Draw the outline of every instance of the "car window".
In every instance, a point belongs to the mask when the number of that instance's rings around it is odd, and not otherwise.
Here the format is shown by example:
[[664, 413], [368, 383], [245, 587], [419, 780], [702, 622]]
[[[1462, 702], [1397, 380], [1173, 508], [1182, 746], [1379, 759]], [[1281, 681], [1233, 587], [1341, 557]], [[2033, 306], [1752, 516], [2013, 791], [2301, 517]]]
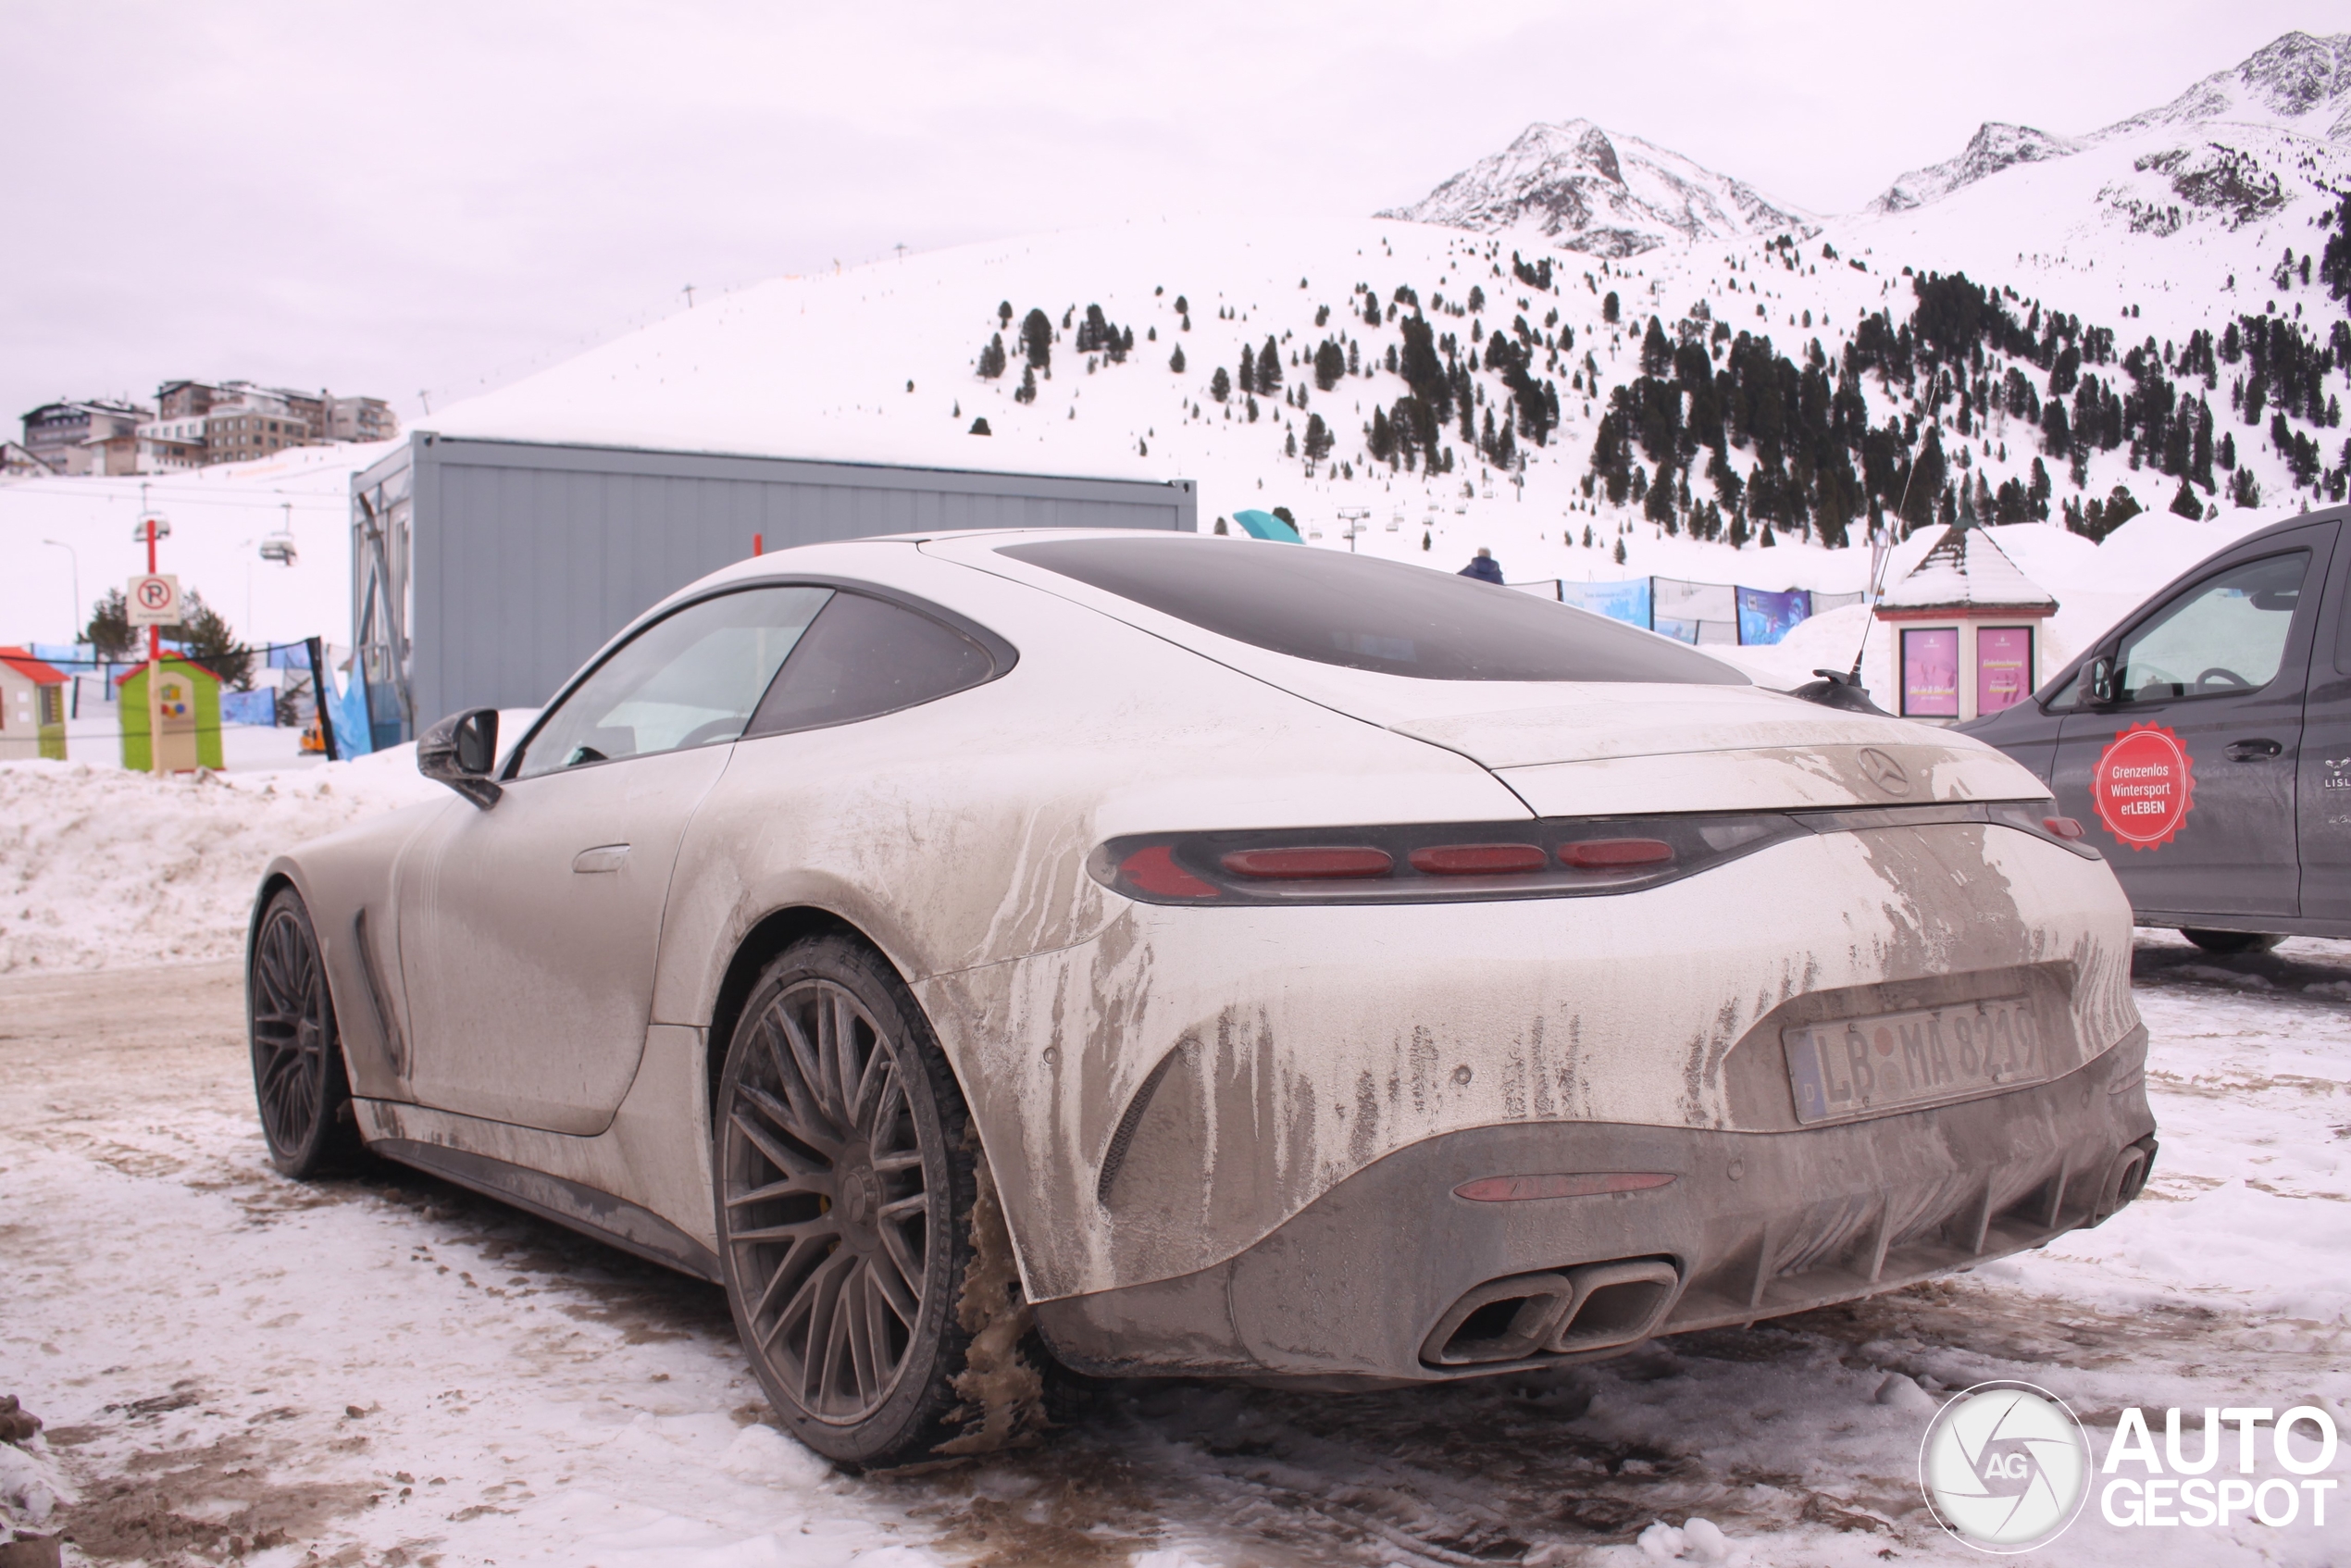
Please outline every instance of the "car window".
[[1313, 662], [1425, 679], [1452, 680], [1749, 684], [1747, 677], [1722, 662], [1651, 633], [1513, 590], [1415, 566], [1297, 546], [1263, 547], [1164, 536], [1138, 535], [1007, 545], [1000, 552], [1241, 642]]
[[2308, 551], [2295, 551], [2232, 566], [2187, 591], [2123, 638], [2118, 653], [2115, 689], [2119, 702], [2149, 702], [2254, 690], [2268, 684], [2277, 675], [2311, 558]]
[[696, 602], [646, 628], [609, 656], [566, 697], [528, 744], [514, 776], [523, 779], [574, 766], [737, 740], [776, 675], [833, 594], [827, 588], [791, 587], [746, 590]]
[[794, 649], [744, 732], [750, 737], [848, 723], [919, 704], [987, 681], [998, 673], [994, 659], [976, 641], [934, 618], [892, 603], [861, 593], [841, 592], [827, 603]]

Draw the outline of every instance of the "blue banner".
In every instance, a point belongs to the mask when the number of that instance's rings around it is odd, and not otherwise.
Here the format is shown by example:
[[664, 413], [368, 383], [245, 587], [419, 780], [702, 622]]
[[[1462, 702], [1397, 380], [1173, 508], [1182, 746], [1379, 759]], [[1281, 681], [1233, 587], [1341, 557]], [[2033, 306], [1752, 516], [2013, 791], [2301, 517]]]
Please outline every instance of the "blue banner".
[[1779, 642], [1787, 632], [1812, 614], [1810, 591], [1794, 590], [1779, 592], [1740, 587], [1735, 590], [1739, 643], [1746, 645], [1765, 645]]
[[1647, 578], [1607, 582], [1561, 582], [1560, 589], [1561, 602], [1629, 624], [1645, 628], [1651, 626], [1651, 585]]

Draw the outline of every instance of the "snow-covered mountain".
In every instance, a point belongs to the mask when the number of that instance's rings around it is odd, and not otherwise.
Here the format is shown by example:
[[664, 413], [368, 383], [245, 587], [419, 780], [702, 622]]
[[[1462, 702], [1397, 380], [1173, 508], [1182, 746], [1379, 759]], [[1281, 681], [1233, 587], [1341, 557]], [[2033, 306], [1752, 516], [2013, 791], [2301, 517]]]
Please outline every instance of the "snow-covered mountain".
[[1883, 214], [1904, 211], [1934, 201], [2021, 162], [2038, 162], [2071, 155], [2083, 144], [2024, 126], [1988, 121], [1983, 124], [1959, 156], [1905, 173], [1870, 205], [1869, 211]]
[[1612, 259], [1702, 241], [1767, 237], [1784, 232], [1808, 238], [1818, 226], [1792, 206], [1769, 201], [1753, 188], [1636, 137], [1606, 131], [1586, 118], [1530, 125], [1510, 146], [1447, 180], [1420, 201], [1378, 217], [1490, 232], [1526, 229], [1565, 250]]
[[2208, 77], [2168, 104], [2128, 118], [2098, 133], [2101, 139], [2162, 126], [2200, 126], [2218, 121], [2267, 125], [2335, 142], [2351, 142], [2351, 33], [2316, 37], [2296, 31], [2282, 36], [2233, 68]]
[[1280, 227], [1165, 218], [963, 247], [736, 291], [433, 417], [443, 432], [1198, 481], [1203, 527], [1245, 506], [1287, 507], [1312, 543], [1455, 568], [1483, 544], [1515, 581], [1660, 577], [1848, 591], [1866, 585], [1872, 525], [1904, 535], [1893, 569], [1933, 541], [1925, 521], [1958, 515], [2021, 523], [2003, 547], [2065, 603], [2046, 652], [2057, 658], [2183, 563], [2246, 529], [2345, 492], [2351, 467], [2340, 405], [2351, 396], [2351, 323], [2320, 260], [2351, 183], [2351, 147], [2330, 137], [2339, 42], [2287, 39], [2150, 115], [2074, 140], [1992, 127], [1953, 163], [1904, 179], [1915, 205], [1815, 218], [1661, 149], [1579, 121], [1538, 127], [1414, 205], [1377, 219]]

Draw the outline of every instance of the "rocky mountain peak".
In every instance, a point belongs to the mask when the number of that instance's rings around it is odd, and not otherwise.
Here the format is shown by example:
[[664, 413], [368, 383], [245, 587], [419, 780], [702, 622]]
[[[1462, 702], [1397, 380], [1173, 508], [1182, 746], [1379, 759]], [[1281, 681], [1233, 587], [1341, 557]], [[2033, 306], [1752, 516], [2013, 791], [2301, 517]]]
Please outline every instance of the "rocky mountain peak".
[[1702, 240], [1787, 232], [1808, 237], [1818, 228], [1796, 208], [1769, 201], [1749, 186], [1640, 139], [1613, 132], [1582, 118], [1531, 125], [1505, 148], [1450, 178], [1416, 204], [1382, 212], [1379, 217], [1491, 232], [1524, 229], [1535, 230], [1558, 248], [1611, 259]]
[[1959, 156], [1905, 173], [1870, 205], [1869, 211], [1884, 214], [1917, 207], [2016, 164], [2063, 157], [2078, 150], [2083, 143], [2021, 125], [1988, 121], [1982, 124]]

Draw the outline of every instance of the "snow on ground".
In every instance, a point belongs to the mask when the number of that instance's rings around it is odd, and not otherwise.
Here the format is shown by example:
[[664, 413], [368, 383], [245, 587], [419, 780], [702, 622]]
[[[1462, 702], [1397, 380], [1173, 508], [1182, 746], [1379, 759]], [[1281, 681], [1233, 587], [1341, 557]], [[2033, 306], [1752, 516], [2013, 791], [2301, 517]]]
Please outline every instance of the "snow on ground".
[[292, 844], [340, 829], [367, 815], [446, 794], [416, 772], [413, 745], [350, 762], [244, 774], [199, 773], [164, 778], [125, 772], [111, 763], [27, 761], [0, 763], [0, 973], [130, 965], [240, 953], [254, 893], [269, 856]]
[[[2027, 1377], [2084, 1412], [2100, 1455], [2120, 1409], [2319, 1403], [2351, 1428], [2351, 1286], [2337, 1264], [2351, 1238], [2351, 943], [2295, 940], [2271, 956], [2215, 960], [2162, 933], [2142, 933], [2137, 968], [2163, 1151], [2148, 1196], [2101, 1229], [1928, 1287], [1741, 1330], [1682, 1337], [1581, 1370], [1392, 1393], [1337, 1395], [1193, 1383], [1117, 1384], [1075, 1406], [1047, 1449], [926, 1473], [854, 1479], [831, 1472], [768, 1425], [716, 1291], [397, 1167], [303, 1188], [269, 1172], [253, 1120], [233, 963], [0, 978], [0, 1385], [49, 1424], [19, 1460], [0, 1457], [0, 1493], [30, 1469], [67, 1498], [45, 1524], [72, 1533], [81, 1562], [425, 1564], [1098, 1565], [1649, 1564], [1661, 1560], [1865, 1567], [1891, 1559], [1977, 1562], [1924, 1514], [1914, 1480], [1918, 1442], [1943, 1391], [1991, 1377]], [[2043, 1560], [2068, 1563], [2316, 1565], [2342, 1561], [2343, 1507], [2320, 1527], [2121, 1530], [2093, 1508]]]

